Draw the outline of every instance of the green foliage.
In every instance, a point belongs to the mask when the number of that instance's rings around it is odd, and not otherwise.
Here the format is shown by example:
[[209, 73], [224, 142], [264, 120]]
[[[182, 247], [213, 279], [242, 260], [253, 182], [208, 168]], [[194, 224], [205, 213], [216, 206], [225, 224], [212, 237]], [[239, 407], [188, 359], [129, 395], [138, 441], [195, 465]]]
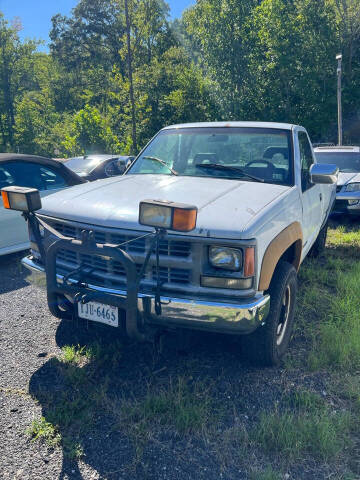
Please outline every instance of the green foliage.
[[319, 335], [315, 340], [313, 350], [310, 357], [310, 366], [315, 369], [326, 366], [334, 368], [339, 368], [351, 370], [360, 367], [360, 300], [359, 295], [360, 273], [360, 263], [355, 263], [353, 267], [347, 272], [339, 272], [337, 287], [337, 293], [332, 299], [329, 310], [327, 319], [323, 322], [319, 329]]
[[[307, 127], [313, 140], [334, 141], [336, 134], [336, 52], [342, 51], [344, 59], [343, 86], [345, 141], [357, 143], [359, 134], [358, 121], [360, 89], [360, 7], [356, 0], [263, 0], [202, 0], [186, 10], [182, 18], [170, 23], [169, 6], [162, 0], [128, 0], [130, 52], [134, 95], [134, 115], [130, 102], [130, 83], [124, 0], [79, 0], [70, 16], [55, 15], [52, 19], [50, 55], [36, 52], [36, 42], [20, 42], [16, 29], [0, 17], [0, 149], [53, 156], [57, 150], [63, 156], [95, 152], [135, 153], [134, 142], [140, 148], [164, 125], [180, 122], [216, 120], [254, 120], [295, 122]], [[134, 118], [136, 126], [135, 138], [132, 125]]]
[[182, 377], [178, 377], [175, 383], [170, 382], [168, 388], [156, 393], [149, 391], [143, 399], [137, 402], [132, 401], [123, 405], [124, 420], [132, 430], [148, 430], [155, 424], [165, 425], [173, 427], [180, 433], [185, 434], [202, 431], [214, 420], [214, 412], [212, 411], [210, 399], [203, 385], [195, 385], [194, 388], [190, 388], [186, 379]]
[[108, 152], [115, 153], [121, 148], [121, 144], [116, 136], [112, 133], [111, 129], [106, 120], [101, 114], [97, 108], [87, 105], [74, 115], [70, 127], [70, 132], [65, 135], [62, 145], [65, 150], [66, 154], [71, 155]]
[[62, 348], [62, 355], [61, 360], [65, 363], [71, 364], [75, 364], [79, 365], [90, 359], [92, 355], [90, 348], [86, 348], [85, 346], [73, 346], [67, 345]]
[[41, 419], [34, 419], [31, 424], [31, 425], [27, 430], [27, 434], [32, 437], [33, 441], [41, 439], [45, 441], [49, 447], [55, 447], [59, 445], [61, 440], [61, 435], [57, 431], [57, 430], [50, 422], [46, 421], [44, 417], [39, 418]]
[[292, 408], [278, 409], [270, 413], [262, 413], [258, 424], [252, 434], [252, 439], [268, 453], [278, 453], [283, 458], [292, 460], [298, 458], [307, 452], [324, 460], [335, 459], [340, 453], [348, 441], [348, 436], [351, 429], [351, 417], [348, 413], [332, 412], [315, 394], [303, 393], [290, 400]]

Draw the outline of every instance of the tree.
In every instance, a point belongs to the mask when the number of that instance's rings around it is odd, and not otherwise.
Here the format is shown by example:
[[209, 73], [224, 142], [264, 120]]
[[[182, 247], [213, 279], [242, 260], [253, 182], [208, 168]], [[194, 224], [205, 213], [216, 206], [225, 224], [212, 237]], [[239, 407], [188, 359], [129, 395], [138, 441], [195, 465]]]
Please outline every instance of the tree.
[[27, 42], [21, 43], [19, 39], [16, 27], [10, 27], [0, 12], [0, 113], [0, 126], [1, 146], [2, 150], [10, 149], [14, 148], [15, 103], [18, 96], [30, 86], [32, 81], [31, 68], [31, 57], [36, 48], [36, 42]]
[[66, 135], [62, 144], [67, 154], [73, 155], [108, 152], [115, 153], [121, 148], [121, 144], [116, 136], [112, 132], [107, 120], [102, 116], [97, 108], [87, 105], [74, 115], [70, 127], [70, 132]]

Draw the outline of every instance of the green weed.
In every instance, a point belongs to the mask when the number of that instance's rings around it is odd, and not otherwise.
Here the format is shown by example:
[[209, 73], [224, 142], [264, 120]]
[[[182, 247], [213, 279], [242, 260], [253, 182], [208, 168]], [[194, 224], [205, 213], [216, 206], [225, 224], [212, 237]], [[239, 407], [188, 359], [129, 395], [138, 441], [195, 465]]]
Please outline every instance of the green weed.
[[60, 359], [63, 363], [74, 365], [79, 365], [84, 363], [91, 358], [91, 350], [86, 348], [85, 346], [79, 346], [81, 345], [73, 346], [67, 345], [62, 348], [62, 355]]
[[61, 440], [61, 436], [57, 429], [52, 423], [47, 421], [43, 416], [39, 419], [34, 419], [29, 427], [26, 431], [27, 434], [31, 436], [33, 441], [41, 439], [45, 441], [47, 445], [53, 448], [60, 445]]

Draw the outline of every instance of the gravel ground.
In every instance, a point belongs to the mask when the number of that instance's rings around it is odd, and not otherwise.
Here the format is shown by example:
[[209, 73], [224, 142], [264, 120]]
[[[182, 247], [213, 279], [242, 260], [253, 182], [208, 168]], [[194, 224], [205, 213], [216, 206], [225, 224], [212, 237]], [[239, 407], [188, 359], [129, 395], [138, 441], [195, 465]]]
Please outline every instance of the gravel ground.
[[[98, 378], [108, 374], [108, 397], [114, 400], [114, 410], [99, 411], [91, 427], [81, 439], [84, 456], [79, 460], [72, 460], [65, 457], [60, 447], [51, 450], [42, 442], [32, 442], [26, 432], [33, 419], [47, 414], [48, 404], [42, 400], [49, 393], [56, 396], [64, 387], [53, 359], [61, 354], [61, 347], [68, 344], [86, 343], [100, 333], [96, 329], [57, 320], [47, 310], [45, 293], [27, 283], [25, 274], [19, 267], [19, 254], [0, 258], [0, 323], [1, 373], [0, 396], [1, 407], [0, 428], [0, 478], [39, 479], [169, 479], [240, 480], [249, 478], [249, 466], [262, 469], [268, 461], [259, 454], [255, 454], [239, 463], [231, 458], [222, 467], [211, 443], [202, 435], [179, 436], [166, 429], [154, 433], [145, 447], [139, 464], [134, 468], [134, 449], [129, 437], [116, 427], [119, 421], [115, 410], [120, 397], [133, 398], [143, 394], [149, 382], [167, 385], [172, 378], [182, 375], [211, 384], [214, 398], [227, 414], [222, 427], [226, 429], [226, 422], [242, 421], [250, 423], [257, 417], [259, 411], [271, 409], [281, 400], [283, 394], [292, 390], [299, 385], [321, 392], [327, 387], [324, 375], [310, 374], [300, 370], [272, 369], [257, 369], [248, 365], [241, 357], [238, 342], [225, 337], [200, 334], [192, 335], [191, 346], [185, 352], [177, 347], [179, 338], [169, 341], [161, 355], [149, 346], [126, 342], [122, 344], [121, 360], [115, 365], [103, 365]], [[317, 479], [328, 478], [332, 468], [309, 459], [300, 464], [289, 464], [285, 479]], [[110, 343], [116, 341], [109, 326], [99, 331]], [[90, 394], [96, 392], [97, 384], [93, 383]]]

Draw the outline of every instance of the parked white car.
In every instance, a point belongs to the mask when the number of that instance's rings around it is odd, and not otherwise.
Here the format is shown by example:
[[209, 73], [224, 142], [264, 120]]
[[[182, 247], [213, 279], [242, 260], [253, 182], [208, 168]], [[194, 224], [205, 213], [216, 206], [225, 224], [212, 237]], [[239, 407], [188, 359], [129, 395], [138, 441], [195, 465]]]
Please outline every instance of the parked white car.
[[[0, 155], [0, 189], [9, 186], [14, 185], [38, 188], [42, 196], [56, 192], [61, 189], [84, 182], [83, 180], [60, 163], [54, 160], [48, 158], [30, 155], [14, 154], [4, 153]], [[28, 231], [20, 212], [5, 209], [0, 201], [0, 256], [11, 253], [24, 250], [30, 247]]]
[[333, 163], [337, 165], [339, 169], [339, 174], [337, 184], [337, 196], [334, 208], [334, 213], [356, 215], [360, 215], [360, 200], [352, 199], [347, 199], [348, 195], [354, 192], [360, 192], [360, 146], [329, 146], [323, 147], [319, 146], [314, 150], [318, 163]]
[[46, 272], [48, 304], [52, 313], [60, 318], [82, 318], [120, 327], [120, 311], [124, 313], [126, 330], [130, 336], [143, 340], [154, 338], [154, 331], [179, 327], [242, 335], [245, 349], [254, 361], [267, 365], [277, 364], [285, 352], [292, 332], [297, 285], [297, 271], [307, 254], [319, 255], [325, 244], [328, 216], [335, 199], [336, 165], [317, 165], [306, 129], [292, 124], [252, 122], [219, 122], [176, 125], [164, 128], [147, 145], [124, 176], [81, 185], [44, 199], [42, 209], [35, 213], [37, 220], [45, 230], [43, 239], [23, 261], [37, 283], [43, 280]]

